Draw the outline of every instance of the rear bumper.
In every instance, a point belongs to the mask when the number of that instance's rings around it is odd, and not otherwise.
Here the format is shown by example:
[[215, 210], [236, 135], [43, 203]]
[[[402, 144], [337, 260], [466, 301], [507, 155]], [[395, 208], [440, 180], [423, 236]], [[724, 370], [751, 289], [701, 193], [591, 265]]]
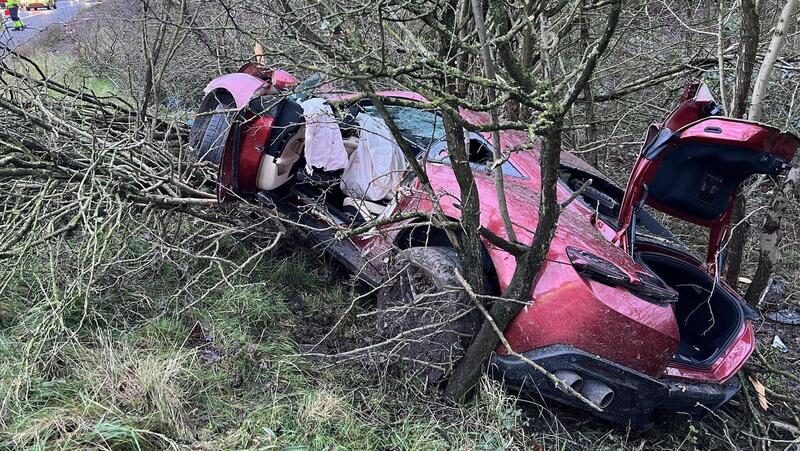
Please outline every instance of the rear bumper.
[[[577, 373], [584, 381], [593, 380], [604, 384], [614, 391], [613, 399], [601, 412], [593, 412], [598, 416], [607, 420], [640, 428], [648, 427], [654, 410], [663, 410], [684, 413], [696, 419], [719, 407], [736, 394], [739, 388], [739, 382], [736, 377], [723, 384], [693, 382], [684, 380], [656, 379], [628, 368], [566, 345], [555, 345], [523, 353], [526, 357], [550, 371], [568, 370]], [[495, 355], [491, 361], [490, 374], [507, 385], [524, 393], [543, 396], [579, 408], [588, 408], [582, 402], [557, 388], [551, 381], [517, 357]]]

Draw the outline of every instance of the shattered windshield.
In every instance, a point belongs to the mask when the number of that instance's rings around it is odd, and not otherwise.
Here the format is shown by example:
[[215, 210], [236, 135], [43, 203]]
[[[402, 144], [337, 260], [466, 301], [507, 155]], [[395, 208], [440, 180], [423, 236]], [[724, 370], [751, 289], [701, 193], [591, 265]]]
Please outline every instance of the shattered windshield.
[[[409, 107], [392, 105], [386, 105], [387, 111], [405, 137], [413, 144], [421, 149], [425, 149], [432, 143], [444, 137], [444, 127], [442, 119], [436, 112]], [[374, 106], [368, 106], [364, 108], [366, 113], [372, 116], [379, 117], [380, 115]]]
[[[427, 152], [427, 160], [450, 165], [443, 121], [440, 115], [436, 111], [424, 110], [411, 107], [392, 105], [385, 105], [386, 109], [406, 139], [408, 141], [422, 151]], [[477, 170], [487, 171], [493, 159], [491, 144], [483, 137], [477, 133], [464, 130], [469, 160], [472, 167]], [[524, 178], [523, 174], [507, 160], [502, 165], [504, 175], [519, 178]], [[373, 106], [366, 106], [363, 111], [372, 116], [379, 117], [378, 109]]]
[[[491, 173], [491, 166], [493, 162], [493, 157], [491, 145], [484, 137], [477, 133], [471, 132], [465, 133], [469, 162], [473, 169]], [[432, 143], [428, 149], [428, 161], [431, 161], [451, 165], [451, 162], [448, 151], [448, 142], [443, 138], [438, 141]], [[502, 164], [503, 175], [518, 178], [526, 178], [510, 161], [506, 160]]]

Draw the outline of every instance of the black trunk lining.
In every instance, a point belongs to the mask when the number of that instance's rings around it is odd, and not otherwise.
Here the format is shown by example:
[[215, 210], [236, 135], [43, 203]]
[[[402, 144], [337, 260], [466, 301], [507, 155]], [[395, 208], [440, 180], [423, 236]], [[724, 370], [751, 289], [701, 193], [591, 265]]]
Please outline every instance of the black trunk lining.
[[680, 333], [680, 342], [675, 354], [675, 361], [695, 366], [708, 366], [725, 350], [740, 329], [743, 315], [738, 302], [720, 286], [714, 286], [714, 280], [699, 268], [672, 257], [651, 253], [642, 252], [637, 254], [639, 261], [679, 293], [678, 302], [673, 306]]

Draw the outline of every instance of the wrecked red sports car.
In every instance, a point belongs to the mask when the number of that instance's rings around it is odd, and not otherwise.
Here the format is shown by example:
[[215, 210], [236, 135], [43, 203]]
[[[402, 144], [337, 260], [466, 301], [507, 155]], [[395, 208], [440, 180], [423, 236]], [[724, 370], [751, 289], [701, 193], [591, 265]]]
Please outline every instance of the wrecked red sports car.
[[[765, 125], [722, 117], [704, 84], [688, 86], [679, 105], [661, 124], [651, 126], [625, 191], [570, 152], [563, 152], [558, 192], [563, 202], [592, 178], [592, 182], [564, 210], [529, 302], [504, 333], [513, 349], [546, 368], [604, 410], [597, 415], [608, 420], [642, 426], [658, 408], [697, 416], [728, 401], [740, 388], [736, 374], [756, 346], [751, 321], [755, 314], [717, 275], [723, 243], [729, 232], [732, 201], [737, 187], [752, 174], [774, 175], [786, 169], [800, 143], [797, 137]], [[438, 197], [435, 201], [421, 188], [369, 100], [352, 94], [314, 93], [310, 87], [318, 83], [299, 83], [285, 71], [270, 71], [250, 65], [210, 82], [192, 130], [191, 141], [200, 158], [219, 162], [219, 193], [221, 200], [247, 198], [264, 200], [312, 230], [310, 234], [360, 278], [376, 286], [396, 272], [392, 262], [403, 257], [448, 264], [455, 258], [445, 234], [430, 227], [404, 228], [390, 223], [346, 239], [334, 232], [371, 224], [401, 212], [432, 212], [436, 201], [448, 217], [459, 218], [459, 188], [449, 163], [441, 118], [434, 112], [403, 106], [391, 99], [422, 99], [418, 94], [407, 92], [380, 92], [405, 139], [415, 147]], [[537, 225], [540, 170], [536, 145], [530, 150], [513, 152], [503, 166], [508, 206], [519, 241], [529, 242]], [[465, 131], [481, 202], [481, 223], [499, 236], [505, 236], [491, 172], [492, 148], [490, 136]], [[498, 348], [489, 372], [513, 389], [536, 393], [581, 408], [583, 403], [561, 391], [521, 360]], [[647, 212], [651, 208], [709, 229], [708, 250], [704, 262], [691, 255], [672, 233]], [[488, 282], [498, 293], [509, 284], [516, 262], [509, 254], [485, 242], [485, 269]], [[504, 152], [530, 141], [527, 132], [503, 131], [499, 139]], [[483, 114], [464, 111], [462, 117], [473, 123], [487, 122]]]

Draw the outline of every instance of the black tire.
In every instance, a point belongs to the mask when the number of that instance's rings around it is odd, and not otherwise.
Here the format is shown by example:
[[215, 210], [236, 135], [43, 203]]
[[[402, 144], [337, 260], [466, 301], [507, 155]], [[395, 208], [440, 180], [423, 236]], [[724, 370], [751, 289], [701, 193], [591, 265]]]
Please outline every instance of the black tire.
[[220, 112], [205, 116], [201, 116], [192, 127], [189, 138], [193, 157], [199, 161], [210, 161], [216, 164], [220, 162], [227, 138], [228, 134], [235, 112], [223, 112], [232, 108], [232, 105], [220, 103], [214, 109], [208, 111], [220, 111]]
[[389, 357], [402, 359], [402, 369], [410, 376], [419, 378], [429, 383], [444, 382], [471, 342], [480, 325], [481, 315], [454, 275], [456, 269], [463, 274], [463, 267], [455, 249], [444, 247], [414, 247], [400, 252], [389, 269], [386, 280], [377, 294], [377, 301], [380, 312], [378, 323], [379, 335], [384, 339], [392, 339], [403, 333], [402, 339], [392, 342], [388, 347]]

